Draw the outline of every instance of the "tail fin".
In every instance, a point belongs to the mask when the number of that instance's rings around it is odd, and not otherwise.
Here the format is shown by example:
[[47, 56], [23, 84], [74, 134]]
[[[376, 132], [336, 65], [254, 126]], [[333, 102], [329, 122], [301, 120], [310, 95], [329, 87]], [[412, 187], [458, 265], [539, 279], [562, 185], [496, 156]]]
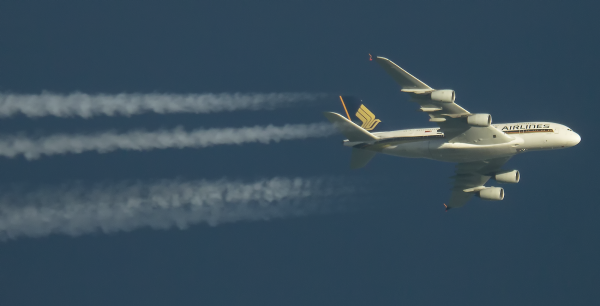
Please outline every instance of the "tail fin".
[[345, 111], [347, 116], [350, 121], [361, 121], [361, 127], [368, 131], [374, 131], [377, 126], [381, 123], [381, 120], [376, 118], [375, 114], [368, 109], [358, 98], [350, 96], [340, 96], [340, 99]]

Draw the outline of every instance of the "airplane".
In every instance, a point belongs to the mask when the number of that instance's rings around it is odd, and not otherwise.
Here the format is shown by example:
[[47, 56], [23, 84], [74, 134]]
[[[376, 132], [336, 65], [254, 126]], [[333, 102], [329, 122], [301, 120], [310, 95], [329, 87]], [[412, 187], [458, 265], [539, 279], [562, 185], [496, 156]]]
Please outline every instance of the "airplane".
[[353, 97], [339, 96], [346, 116], [332, 112], [324, 112], [325, 117], [347, 138], [342, 145], [352, 148], [351, 169], [363, 168], [377, 153], [410, 158], [423, 158], [446, 162], [457, 163], [452, 190], [449, 201], [445, 204], [446, 210], [464, 206], [474, 195], [486, 200], [498, 201], [504, 199], [504, 191], [503, 187], [485, 186], [489, 179], [494, 178], [497, 183], [519, 183], [521, 173], [517, 170], [508, 170], [501, 168], [509, 159], [518, 154], [531, 151], [550, 150], [572, 147], [580, 143], [581, 137], [567, 126], [549, 122], [527, 122], [492, 124], [492, 115], [483, 113], [473, 114], [455, 103], [456, 93], [450, 89], [436, 90], [427, 85], [388, 59], [379, 56], [374, 60], [401, 86], [401, 91], [409, 94], [412, 101], [419, 103], [420, 111], [428, 114], [431, 122], [437, 123], [440, 128], [423, 128], [389, 131], [379, 131], [383, 126], [381, 121], [359, 100]]

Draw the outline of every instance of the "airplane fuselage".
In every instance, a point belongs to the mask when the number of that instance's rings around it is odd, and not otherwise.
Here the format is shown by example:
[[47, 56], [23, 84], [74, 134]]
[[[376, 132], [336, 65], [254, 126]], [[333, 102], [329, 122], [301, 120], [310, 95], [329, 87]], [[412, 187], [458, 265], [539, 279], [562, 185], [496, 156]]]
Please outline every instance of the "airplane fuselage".
[[390, 155], [413, 158], [424, 158], [447, 162], [468, 162], [500, 157], [509, 156], [528, 151], [560, 149], [574, 146], [580, 142], [580, 136], [569, 128], [561, 124], [546, 122], [524, 122], [520, 123], [492, 124], [499, 132], [509, 135], [513, 140], [507, 143], [495, 144], [487, 144], [488, 140], [480, 138], [467, 143], [460, 141], [453, 141], [456, 137], [450, 139], [436, 128], [426, 128], [399, 130], [393, 131], [372, 133], [379, 139], [370, 143], [344, 142], [344, 145], [379, 152]]
[[401, 157], [420, 158], [456, 163], [450, 198], [444, 205], [446, 210], [463, 206], [475, 195], [485, 200], [499, 201], [504, 199], [504, 188], [485, 185], [491, 178], [500, 183], [519, 183], [521, 173], [515, 169], [505, 169], [504, 165], [513, 156], [520, 153], [531, 151], [559, 149], [577, 145], [581, 139], [579, 135], [564, 125], [547, 122], [526, 122], [499, 124], [493, 124], [491, 114], [483, 113], [472, 113], [455, 103], [456, 95], [453, 89], [434, 89], [386, 58], [378, 56], [375, 60], [401, 87], [401, 91], [410, 95], [410, 101], [417, 103], [420, 111], [429, 116], [429, 122], [438, 124], [439, 128], [426, 128], [379, 132], [375, 129], [382, 129], [382, 121], [357, 98], [340, 96], [340, 101], [345, 113], [324, 112], [324, 116], [347, 138], [342, 145], [352, 148], [350, 163], [350, 169], [358, 169], [366, 166], [373, 157], [379, 153]]

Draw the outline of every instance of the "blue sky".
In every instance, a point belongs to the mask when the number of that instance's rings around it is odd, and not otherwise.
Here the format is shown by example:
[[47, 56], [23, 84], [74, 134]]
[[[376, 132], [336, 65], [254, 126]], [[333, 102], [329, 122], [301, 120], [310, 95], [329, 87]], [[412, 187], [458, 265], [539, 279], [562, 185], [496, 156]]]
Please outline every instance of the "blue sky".
[[170, 129], [180, 126], [185, 130], [324, 122], [321, 111], [341, 111], [336, 94], [357, 94], [392, 129], [432, 126], [380, 67], [368, 60], [368, 53], [385, 56], [434, 88], [456, 89], [457, 103], [471, 112], [491, 113], [495, 122], [546, 121], [565, 124], [581, 135], [581, 144], [571, 149], [523, 154], [511, 160], [507, 166], [519, 169], [523, 178], [518, 185], [505, 186], [506, 196], [503, 202], [484, 202], [476, 198], [463, 208], [444, 213], [442, 203], [448, 198], [453, 165], [434, 161], [377, 156], [365, 169], [352, 171], [348, 168], [350, 151], [340, 146], [341, 135], [265, 144], [224, 145], [215, 147], [53, 155], [34, 160], [0, 157], [0, 189], [4, 192], [18, 185], [33, 189], [81, 182], [87, 186], [125, 182], [226, 180], [249, 182], [277, 177], [336, 178], [343, 182], [339, 187], [359, 191], [295, 204], [301, 207], [324, 206], [303, 216], [290, 216], [263, 221], [244, 220], [211, 226], [201, 221], [182, 230], [139, 227], [132, 231], [86, 233], [75, 237], [59, 234], [15, 238], [0, 243], [0, 305], [198, 305], [384, 305], [404, 303], [415, 305], [598, 304], [600, 232], [596, 191], [598, 89], [598, 5], [592, 1], [495, 1], [379, 1], [269, 1], [173, 2], [121, 0], [94, 3], [73, 1], [5, 1], [0, 4], [0, 92], [17, 94], [62, 93], [171, 93], [175, 94], [279, 92], [325, 93], [331, 95], [303, 106], [261, 111], [244, 111], [210, 114], [151, 114], [90, 118], [28, 117], [21, 115], [0, 119], [1, 136]]

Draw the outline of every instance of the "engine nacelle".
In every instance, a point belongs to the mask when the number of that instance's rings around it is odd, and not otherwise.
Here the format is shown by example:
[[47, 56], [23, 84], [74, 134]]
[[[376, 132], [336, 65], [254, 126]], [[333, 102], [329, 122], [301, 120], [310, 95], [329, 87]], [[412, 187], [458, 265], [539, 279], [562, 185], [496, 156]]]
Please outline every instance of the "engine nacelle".
[[455, 94], [454, 90], [436, 90], [431, 93], [431, 100], [449, 103], [453, 103], [455, 100]]
[[480, 191], [479, 192], [479, 197], [485, 200], [499, 201], [504, 199], [504, 192], [503, 188], [499, 187], [489, 187]]
[[513, 170], [511, 171], [494, 174], [496, 175], [494, 177], [496, 181], [503, 183], [518, 183], [520, 179], [520, 174], [518, 170]]
[[490, 126], [492, 121], [492, 118], [490, 114], [474, 114], [466, 118], [469, 125], [473, 126], [486, 127]]

